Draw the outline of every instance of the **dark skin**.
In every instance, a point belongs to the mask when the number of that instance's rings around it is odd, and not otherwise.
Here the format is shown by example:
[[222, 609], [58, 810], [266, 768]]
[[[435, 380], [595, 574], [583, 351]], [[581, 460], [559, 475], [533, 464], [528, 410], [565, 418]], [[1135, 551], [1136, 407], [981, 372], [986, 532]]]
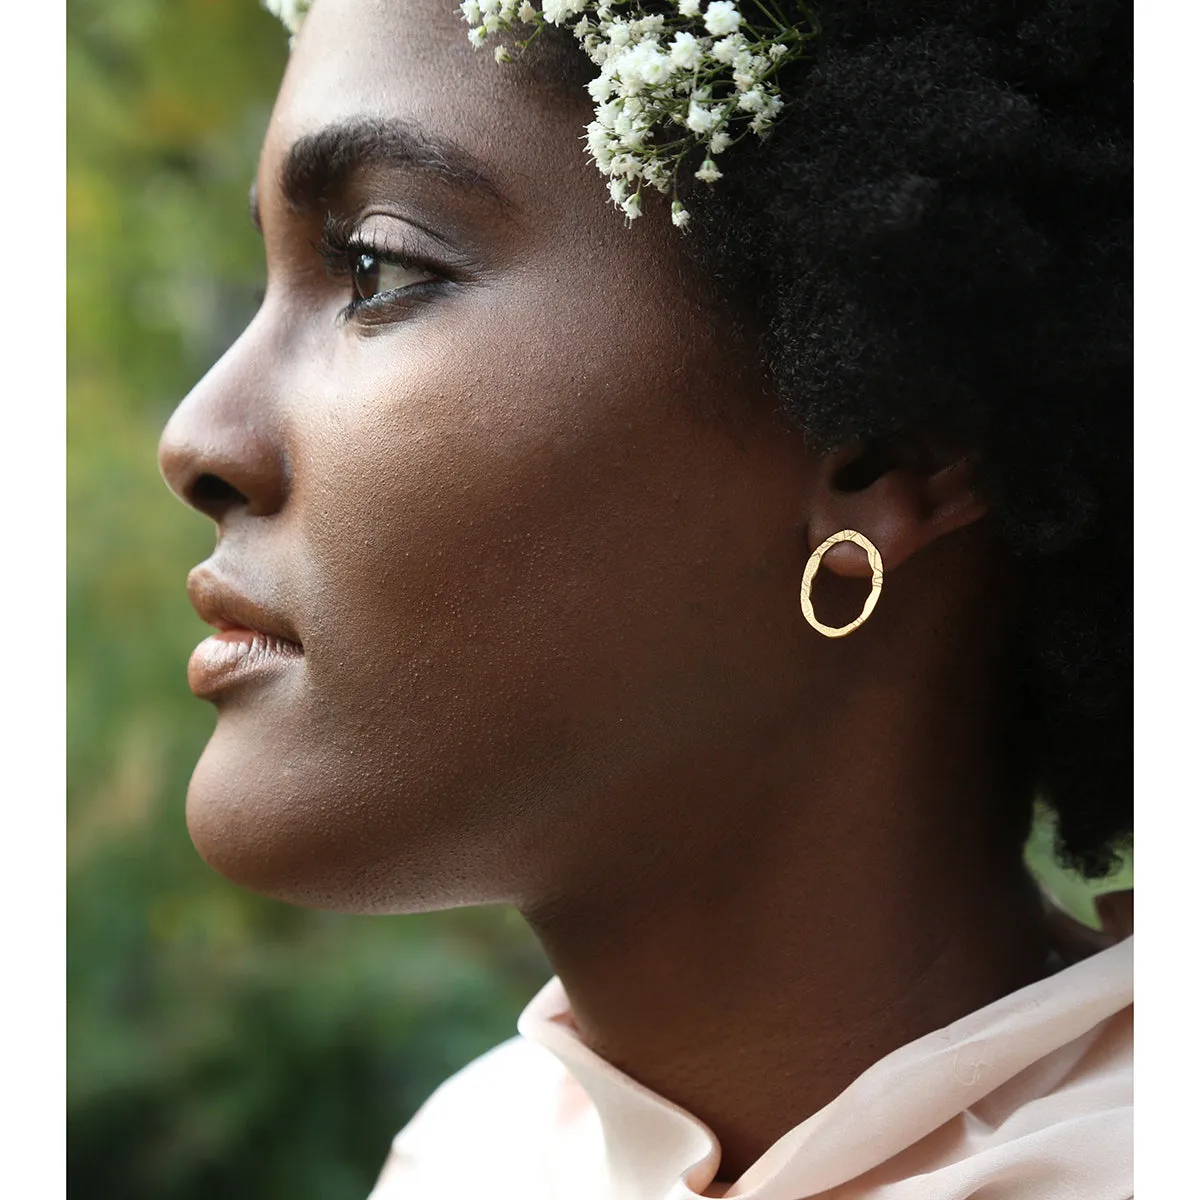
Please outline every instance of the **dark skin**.
[[[218, 549], [193, 578], [196, 595], [239, 594], [273, 615], [304, 651], [213, 696], [220, 719], [188, 791], [188, 825], [203, 857], [236, 882], [298, 904], [360, 912], [415, 912], [469, 904], [512, 903], [525, 915], [563, 980], [584, 1040], [631, 1076], [705, 1120], [723, 1145], [720, 1178], [731, 1179], [882, 1055], [1038, 977], [1046, 935], [1009, 815], [1023, 803], [1006, 768], [1008, 634], [1019, 585], [975, 494], [969, 456], [899, 454], [847, 488], [860, 446], [820, 456], [775, 418], [766, 377], [727, 313], [708, 302], [660, 203], [627, 230], [577, 139], [591, 112], [587, 97], [471, 50], [455, 6], [440, 0], [319, 0], [301, 34], [265, 141], [256, 187], [270, 280], [262, 311], [179, 409], [163, 435], [160, 463], [171, 488], [218, 523]], [[803, 621], [797, 595], [809, 552], [843, 527], [863, 531], [881, 551], [886, 581], [875, 615], [849, 638], [828, 641]], [[850, 620], [866, 596], [864, 553], [845, 545], [826, 555], [814, 599], [826, 624]], [[478, 161], [448, 181], [394, 137], [397, 123], [455, 143]], [[331, 273], [316, 250], [329, 216], [354, 243]]]

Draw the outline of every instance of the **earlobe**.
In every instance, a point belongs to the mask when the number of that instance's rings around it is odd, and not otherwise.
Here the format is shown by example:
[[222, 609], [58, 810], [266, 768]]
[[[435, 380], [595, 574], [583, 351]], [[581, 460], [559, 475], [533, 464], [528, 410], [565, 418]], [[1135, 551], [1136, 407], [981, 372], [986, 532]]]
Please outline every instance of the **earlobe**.
[[[987, 514], [987, 507], [977, 495], [975, 461], [965, 452], [944, 463], [930, 466], [927, 454], [907, 454], [898, 446], [890, 455], [857, 443], [839, 448], [823, 458], [808, 527], [809, 553], [832, 535], [844, 529], [858, 530], [876, 546], [885, 569], [893, 569], [936, 539], [974, 523]], [[828, 549], [821, 566], [844, 578], [870, 578], [872, 573], [866, 552], [849, 541]]]

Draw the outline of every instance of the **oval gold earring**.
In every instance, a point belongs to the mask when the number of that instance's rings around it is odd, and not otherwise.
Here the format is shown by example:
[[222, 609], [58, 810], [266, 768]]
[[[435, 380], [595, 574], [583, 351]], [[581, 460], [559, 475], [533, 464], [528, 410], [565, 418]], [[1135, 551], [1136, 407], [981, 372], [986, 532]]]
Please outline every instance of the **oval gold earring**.
[[[883, 565], [879, 552], [870, 540], [857, 531], [846, 529], [834, 534], [823, 542], [810, 556], [804, 570], [800, 595], [802, 612], [809, 623], [819, 632], [830, 639], [848, 635], [865, 623], [872, 613], [879, 599], [883, 583]], [[872, 575], [870, 592], [858, 617], [850, 623], [840, 627], [827, 626], [818, 620], [814, 614], [811, 597], [812, 584], [824, 554], [835, 545], [846, 541], [855, 543], [866, 552]]]

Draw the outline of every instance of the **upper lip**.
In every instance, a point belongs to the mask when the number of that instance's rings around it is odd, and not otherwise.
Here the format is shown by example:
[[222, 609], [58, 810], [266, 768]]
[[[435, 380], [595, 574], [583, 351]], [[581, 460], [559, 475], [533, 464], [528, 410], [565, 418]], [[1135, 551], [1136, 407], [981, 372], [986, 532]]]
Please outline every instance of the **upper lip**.
[[300, 646], [301, 642], [290, 622], [280, 614], [246, 596], [206, 564], [194, 568], [188, 575], [187, 588], [190, 600], [201, 619], [220, 630], [242, 628], [283, 639]]

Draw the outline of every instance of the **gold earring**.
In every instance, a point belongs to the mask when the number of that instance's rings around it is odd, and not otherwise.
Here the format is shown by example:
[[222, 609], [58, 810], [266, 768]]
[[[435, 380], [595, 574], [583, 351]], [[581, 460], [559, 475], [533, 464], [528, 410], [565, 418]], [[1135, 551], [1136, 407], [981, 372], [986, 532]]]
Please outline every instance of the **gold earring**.
[[[803, 575], [800, 596], [802, 612], [809, 623], [819, 632], [830, 639], [848, 635], [865, 623], [872, 613], [878, 601], [883, 586], [883, 565], [879, 552], [869, 539], [857, 531], [846, 529], [833, 534], [814, 551], [808, 560]], [[835, 545], [846, 541], [853, 542], [866, 552], [872, 574], [871, 589], [860, 615], [853, 621], [841, 627], [830, 627], [820, 622], [814, 614], [811, 597], [811, 587], [824, 554]]]

